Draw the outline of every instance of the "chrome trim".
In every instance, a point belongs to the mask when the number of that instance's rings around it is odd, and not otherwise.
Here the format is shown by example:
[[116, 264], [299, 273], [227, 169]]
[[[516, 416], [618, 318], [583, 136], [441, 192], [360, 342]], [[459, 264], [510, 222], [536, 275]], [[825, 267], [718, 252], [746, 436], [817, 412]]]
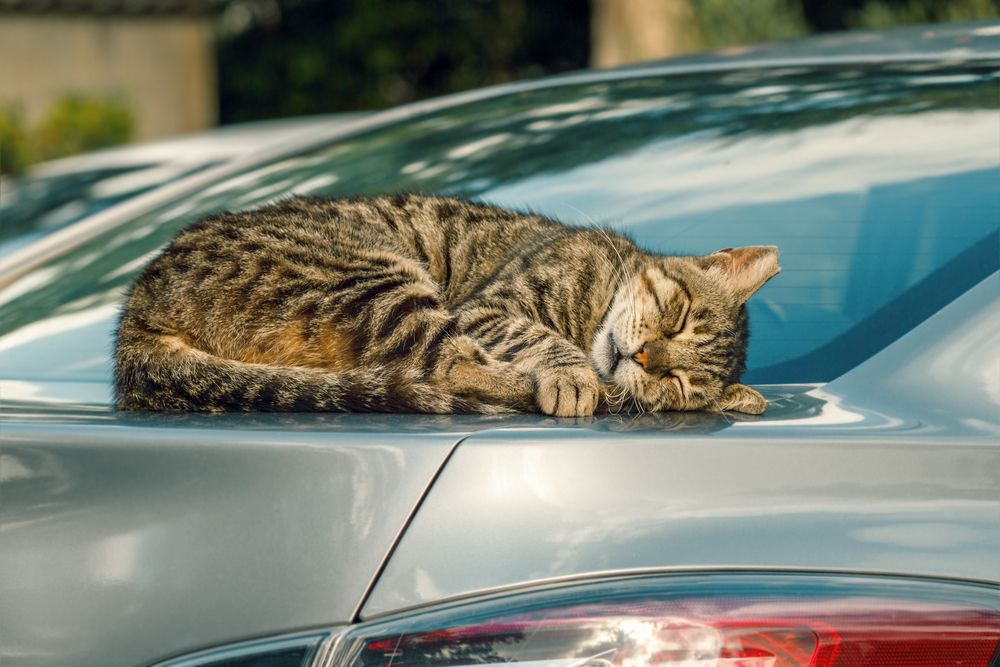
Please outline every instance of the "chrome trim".
[[309, 650], [302, 664], [310, 664], [333, 632], [332, 629], [305, 633], [299, 633], [266, 637], [213, 647], [188, 653], [175, 657], [153, 663], [151, 667], [196, 667], [222, 660], [229, 660], [254, 656], [264, 652], [301, 647], [305, 647]]
[[331, 632], [329, 637], [322, 641], [318, 647], [308, 667], [333, 667], [342, 641], [345, 634], [350, 628], [346, 627], [337, 632]]
[[[565, 585], [591, 583], [608, 580], [635, 578], [662, 575], [667, 576], [717, 574], [775, 574], [874, 577], [912, 581], [920, 581], [982, 586], [996, 589], [1000, 595], [1000, 581], [983, 580], [971, 578], [927, 576], [884, 571], [846, 568], [824, 568], [752, 566], [667, 566], [654, 568], [632, 568], [614, 569], [524, 581], [502, 586], [480, 589], [376, 614], [359, 619], [356, 623], [368, 623], [452, 605], [476, 602], [510, 594], [555, 588]], [[333, 667], [328, 664], [312, 667]]]

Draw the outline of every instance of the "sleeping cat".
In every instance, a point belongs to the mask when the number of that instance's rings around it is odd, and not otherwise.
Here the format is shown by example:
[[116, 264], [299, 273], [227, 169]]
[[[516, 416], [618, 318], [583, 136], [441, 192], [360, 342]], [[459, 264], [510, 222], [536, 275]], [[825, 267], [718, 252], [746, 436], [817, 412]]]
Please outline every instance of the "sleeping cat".
[[452, 198], [415, 195], [345, 199], [294, 198], [257, 210], [216, 215], [187, 228], [148, 266], [130, 292], [118, 329], [115, 375], [117, 407], [127, 410], [484, 412], [538, 411], [555, 416], [586, 416], [598, 411], [702, 410], [762, 413], [767, 403], [758, 392], [738, 382], [744, 367], [748, 332], [744, 302], [779, 270], [775, 246], [727, 249], [702, 257], [670, 257], [646, 253], [622, 236], [592, 228], [571, 228], [544, 217]]

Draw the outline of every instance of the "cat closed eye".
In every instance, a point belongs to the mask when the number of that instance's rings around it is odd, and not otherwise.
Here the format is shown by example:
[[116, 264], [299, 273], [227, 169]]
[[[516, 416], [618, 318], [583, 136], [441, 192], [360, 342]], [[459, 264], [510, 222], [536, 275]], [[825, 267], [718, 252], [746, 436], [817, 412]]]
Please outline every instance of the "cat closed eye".
[[672, 330], [669, 332], [668, 337], [671, 337], [680, 333], [686, 328], [688, 317], [691, 311], [690, 302], [685, 302], [682, 307], [680, 316], [677, 321]]

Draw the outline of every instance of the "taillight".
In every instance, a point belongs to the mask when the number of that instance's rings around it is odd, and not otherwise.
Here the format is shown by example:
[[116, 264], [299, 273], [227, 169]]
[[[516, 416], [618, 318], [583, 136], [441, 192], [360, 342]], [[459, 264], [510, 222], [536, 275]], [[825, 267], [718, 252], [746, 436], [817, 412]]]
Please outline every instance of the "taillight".
[[1000, 636], [1000, 600], [997, 587], [883, 578], [753, 574], [717, 574], [629, 578], [500, 596], [477, 602], [360, 625], [343, 638], [331, 664], [355, 667], [410, 667], [518, 664], [523, 667], [988, 667], [996, 655]]

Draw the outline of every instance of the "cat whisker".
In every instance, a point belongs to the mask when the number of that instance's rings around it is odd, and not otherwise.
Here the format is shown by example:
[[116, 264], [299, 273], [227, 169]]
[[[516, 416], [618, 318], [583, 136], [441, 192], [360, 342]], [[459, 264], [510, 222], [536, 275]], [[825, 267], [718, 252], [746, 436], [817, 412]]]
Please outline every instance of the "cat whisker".
[[601, 255], [595, 255], [596, 259], [602, 262], [609, 268], [611, 275], [610, 281], [613, 286], [613, 294], [616, 294], [624, 281], [624, 267], [620, 267], [616, 268], [607, 258]]
[[[593, 221], [597, 230], [607, 242], [618, 258], [620, 263], [620, 267], [629, 284], [634, 283], [634, 276], [628, 267], [621, 253], [614, 243], [607, 231], [596, 225], [596, 221]], [[625, 290], [626, 304], [628, 308], [630, 318], [634, 321], [637, 315], [637, 311], [634, 294], [632, 290]]]
[[[614, 265], [608, 258], [602, 255], [595, 255], [596, 258], [602, 262], [610, 269], [612, 274], [611, 281], [614, 286], [614, 292], [617, 293], [628, 275], [624, 262], [621, 262], [617, 268]], [[611, 246], [611, 242], [605, 230], [595, 227], [609, 243]], [[612, 249], [615, 249], [612, 244]]]
[[606, 398], [609, 408], [609, 412], [619, 415], [624, 408], [626, 399], [628, 398], [628, 391], [627, 387], [621, 386], [615, 386], [613, 390], [607, 393]]

